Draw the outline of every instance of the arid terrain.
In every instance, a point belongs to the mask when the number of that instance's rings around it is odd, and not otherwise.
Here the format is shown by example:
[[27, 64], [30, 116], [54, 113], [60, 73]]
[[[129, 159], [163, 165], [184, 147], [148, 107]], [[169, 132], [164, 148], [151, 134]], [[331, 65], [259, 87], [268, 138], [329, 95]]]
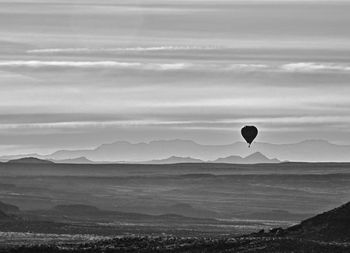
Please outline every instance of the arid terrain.
[[[1, 237], [0, 245], [5, 250], [12, 249], [14, 253], [23, 250], [42, 250], [48, 252], [71, 250], [86, 252], [131, 252], [135, 251], [146, 252], [218, 252], [226, 250], [236, 252], [252, 249], [252, 252], [290, 252], [285, 250], [300, 248], [299, 252], [346, 252], [348, 245], [348, 205], [342, 212], [340, 217], [315, 220], [294, 226], [301, 221], [347, 202], [350, 195], [350, 165], [343, 163], [291, 163], [250, 165], [220, 164], [129, 165], [123, 164], [61, 164], [39, 162], [35, 163], [0, 163], [0, 211]], [[313, 228], [323, 228], [333, 232], [326, 235]], [[325, 220], [330, 224], [324, 225]]]

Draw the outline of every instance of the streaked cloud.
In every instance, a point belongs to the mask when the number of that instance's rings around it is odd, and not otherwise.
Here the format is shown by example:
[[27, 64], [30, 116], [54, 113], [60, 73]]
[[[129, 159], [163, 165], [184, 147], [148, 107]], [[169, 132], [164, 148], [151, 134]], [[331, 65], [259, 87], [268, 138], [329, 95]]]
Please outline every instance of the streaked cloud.
[[54, 61], [32, 60], [13, 60], [11, 61], [0, 61], [0, 67], [22, 67], [35, 68], [52, 67], [65, 68], [63, 67], [72, 68], [114, 68], [129, 69], [152, 70], [191, 70], [220, 71], [257, 71], [268, 72], [275, 71], [298, 72], [304, 73], [305, 72], [350, 72], [350, 66], [345, 64], [328, 63], [303, 62], [280, 64], [282, 65], [271, 65], [260, 63], [233, 63], [189, 62], [156, 63], [148, 62], [133, 62], [111, 61]]
[[153, 119], [116, 120], [88, 121], [53, 122], [31, 123], [6, 123], [0, 125], [0, 129], [4, 130], [19, 129], [25, 130], [36, 129], [81, 129], [88, 128], [92, 129], [97, 128], [120, 127], [134, 127], [147, 126], [170, 127], [198, 127], [210, 129], [212, 127], [230, 128], [233, 126], [244, 124], [251, 122], [255, 122], [255, 124], [271, 126], [275, 128], [282, 127], [290, 127], [287, 129], [292, 129], [296, 126], [299, 127], [309, 123], [311, 128], [319, 124], [326, 124], [330, 129], [334, 124], [338, 125], [345, 124], [350, 124], [350, 116], [295, 116], [293, 117], [273, 117], [241, 118], [227, 119], [205, 120], [175, 120]]
[[28, 67], [32, 68], [49, 67], [60, 67], [83, 68], [135, 68], [153, 70], [177, 70], [186, 68], [191, 65], [184, 63], [149, 63], [129, 62], [107, 61], [45, 61], [29, 60], [27, 61], [0, 61], [0, 67]]
[[327, 63], [304, 62], [299, 62], [301, 63], [291, 63], [282, 65], [281, 68], [282, 70], [294, 72], [303, 72], [332, 71], [343, 71], [347, 72], [350, 71], [350, 66], [348, 65], [343, 64]]
[[265, 64], [256, 64], [252, 63], [254, 64], [232, 64], [227, 67], [227, 70], [235, 70], [252, 71], [256, 71], [263, 70], [269, 68], [269, 66]]
[[186, 62], [164, 63], [136, 62], [105, 61], [50, 61], [28, 60], [20, 60], [18, 61], [0, 61], [0, 67], [16, 67], [39, 68], [49, 67], [68, 68], [114, 68], [129, 69], [152, 70], [196, 70], [219, 71], [258, 71], [264, 69], [269, 67], [263, 64], [249, 64], [245, 63], [225, 64], [199, 63]]
[[218, 46], [154, 46], [150, 47], [135, 47], [113, 48], [57, 48], [41, 49], [37, 49], [27, 50], [26, 52], [30, 54], [40, 54], [63, 53], [90, 53], [95, 52], [93, 53], [100, 52], [132, 52], [163, 51], [187, 51], [192, 50], [190, 51], [197, 50], [212, 50], [220, 48], [222, 48]]

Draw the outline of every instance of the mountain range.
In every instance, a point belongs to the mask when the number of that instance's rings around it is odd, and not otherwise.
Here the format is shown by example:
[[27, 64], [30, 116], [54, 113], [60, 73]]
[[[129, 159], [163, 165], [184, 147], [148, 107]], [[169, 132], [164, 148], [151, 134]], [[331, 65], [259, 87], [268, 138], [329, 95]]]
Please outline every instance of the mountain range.
[[222, 163], [243, 164], [248, 164], [269, 163], [277, 163], [281, 162], [277, 159], [270, 159], [265, 156], [261, 153], [260, 152], [256, 152], [252, 154], [245, 157], [238, 156], [234, 155], [226, 157], [220, 158], [210, 161], [211, 160], [205, 161], [203, 160], [190, 157], [182, 157], [172, 156], [168, 158], [162, 159], [153, 160], [140, 162], [140, 163], [145, 164], [166, 164], [187, 163], [201, 163], [205, 162], [212, 163]]
[[53, 164], [53, 162], [48, 160], [41, 159], [34, 157], [22, 157], [24, 158], [20, 158], [7, 161], [7, 163], [16, 164]]
[[245, 157], [237, 156], [235, 156], [235, 155], [222, 158], [219, 158], [212, 162], [219, 163], [225, 163], [244, 164], [248, 164], [267, 163], [277, 163], [281, 162], [277, 159], [275, 157], [274, 159], [270, 159], [265, 156], [261, 153], [260, 152], [256, 152], [252, 154]]
[[[206, 163], [204, 162], [213, 163], [222, 163], [243, 164], [247, 164], [270, 163], [277, 163], [281, 162], [277, 159], [270, 159], [265, 156], [259, 152], [250, 155], [246, 157], [234, 156], [230, 156], [223, 158], [219, 158], [213, 161], [205, 161], [189, 157], [180, 157], [174, 156], [167, 158], [147, 161], [137, 162], [140, 164], [167, 164], [190, 163]], [[49, 160], [41, 159], [34, 157], [25, 157], [23, 158], [15, 159], [7, 161], [7, 163], [18, 164], [50, 164], [54, 163], [77, 164], [91, 164], [96, 163], [89, 160], [84, 157], [75, 158], [71, 159], [59, 160]], [[132, 163], [130, 162], [123, 162], [126, 163]]]
[[[29, 154], [21, 155], [0, 157], [0, 160], [7, 160], [29, 156], [55, 161], [66, 160], [72, 162], [80, 162], [87, 163], [88, 161], [97, 162], [137, 162], [152, 161], [157, 164], [161, 160], [168, 159], [172, 160], [176, 157], [187, 158], [196, 159], [204, 161], [227, 162], [232, 162], [239, 163], [240, 158], [235, 156], [245, 157], [257, 152], [261, 153], [268, 157], [276, 158], [282, 161], [311, 162], [350, 162], [350, 145], [338, 145], [322, 140], [308, 140], [301, 142], [290, 144], [253, 143], [252, 148], [248, 148], [246, 143], [239, 142], [223, 145], [207, 145], [199, 144], [193, 141], [175, 139], [177, 140], [166, 140], [152, 141], [148, 143], [132, 143], [124, 141], [119, 141], [108, 144], [104, 144], [92, 149], [68, 150], [60, 150], [48, 155]], [[226, 157], [225, 160], [217, 159], [221, 157]]]
[[203, 163], [204, 161], [202, 160], [189, 157], [185, 157], [171, 156], [171, 157], [163, 159], [159, 159], [147, 161], [141, 162], [139, 163], [146, 164], [168, 164], [185, 163]]
[[90, 160], [85, 157], [79, 157], [75, 158], [59, 160], [50, 160], [56, 163], [60, 163], [75, 164], [89, 164], [94, 163], [94, 162]]

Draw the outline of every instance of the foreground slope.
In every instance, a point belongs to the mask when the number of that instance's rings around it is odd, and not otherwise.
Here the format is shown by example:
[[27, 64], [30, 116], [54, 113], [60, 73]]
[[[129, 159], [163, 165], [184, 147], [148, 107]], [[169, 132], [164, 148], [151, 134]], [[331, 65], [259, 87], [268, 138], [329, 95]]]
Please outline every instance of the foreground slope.
[[350, 242], [350, 202], [349, 202], [339, 207], [334, 209], [311, 218], [304, 221], [299, 224], [288, 229], [285, 232], [287, 236], [294, 236], [300, 238], [324, 241]]
[[241, 253], [245, 252], [262, 253], [308, 253], [312, 252], [323, 253], [346, 253], [350, 252], [349, 218], [350, 202], [340, 207], [306, 220], [297, 225], [284, 230], [282, 229], [275, 229], [267, 233], [262, 231], [257, 233], [239, 237], [204, 238], [194, 237], [178, 237], [169, 235], [159, 236], [131, 236], [117, 237], [112, 239], [96, 240], [81, 244], [59, 244], [28, 246], [10, 247], [3, 247], [0, 252], [159, 252], [228, 252], [235, 252]]

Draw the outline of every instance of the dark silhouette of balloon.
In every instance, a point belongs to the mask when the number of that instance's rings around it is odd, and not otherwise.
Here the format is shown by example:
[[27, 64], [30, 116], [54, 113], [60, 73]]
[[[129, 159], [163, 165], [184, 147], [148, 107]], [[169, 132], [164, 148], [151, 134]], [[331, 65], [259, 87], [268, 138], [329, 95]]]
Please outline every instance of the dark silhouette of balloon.
[[258, 129], [254, 126], [244, 126], [241, 130], [241, 134], [246, 141], [249, 145], [249, 148], [251, 144], [256, 137], [258, 133]]

